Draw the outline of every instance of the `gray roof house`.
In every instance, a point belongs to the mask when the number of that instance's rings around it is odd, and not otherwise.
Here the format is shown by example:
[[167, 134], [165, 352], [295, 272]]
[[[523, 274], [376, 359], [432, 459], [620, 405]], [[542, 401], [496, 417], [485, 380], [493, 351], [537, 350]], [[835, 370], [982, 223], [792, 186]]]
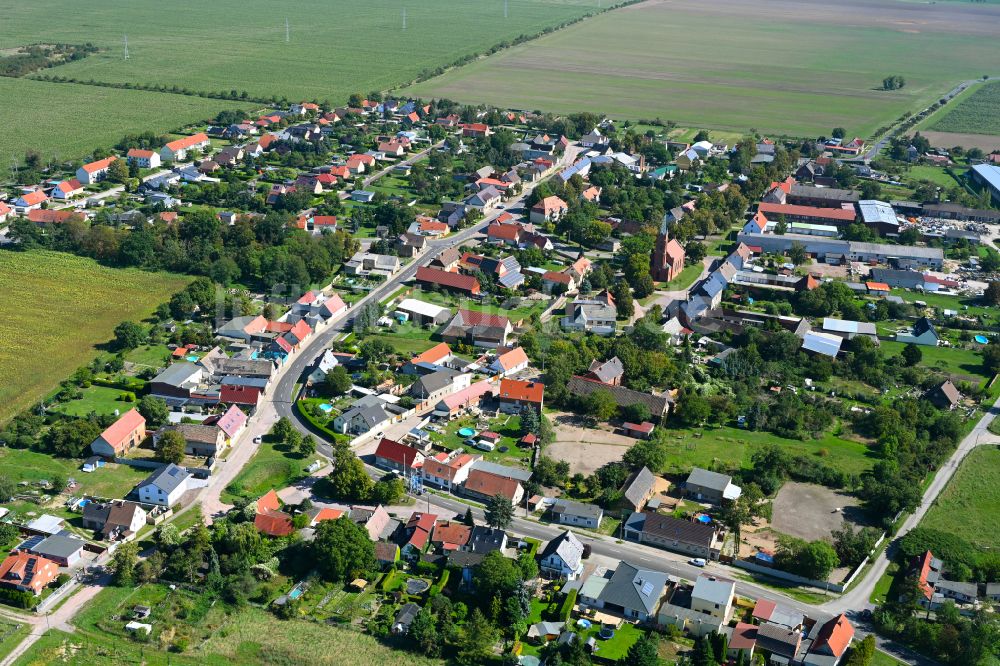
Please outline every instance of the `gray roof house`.
[[919, 345], [933, 346], [937, 346], [939, 338], [933, 325], [927, 317], [920, 317], [914, 324], [911, 330], [907, 333], [900, 333], [896, 335], [896, 342], [911, 343]]
[[612, 612], [617, 612], [631, 619], [646, 621], [655, 616], [667, 583], [667, 574], [650, 570], [641, 569], [623, 560], [603, 587], [596, 598], [585, 597], [581, 594], [581, 603]]
[[733, 484], [730, 476], [695, 467], [689, 475], [685, 483], [686, 494], [698, 500], [713, 503], [720, 503], [724, 500], [737, 500], [741, 494], [741, 488]]
[[547, 543], [540, 555], [540, 570], [548, 576], [570, 580], [575, 580], [584, 571], [583, 557], [584, 547], [582, 543], [571, 531], [567, 530]]
[[626, 482], [623, 493], [625, 501], [635, 511], [639, 511], [643, 509], [655, 490], [656, 476], [645, 466], [629, 478]]
[[72, 566], [80, 560], [85, 542], [81, 539], [60, 534], [56, 534], [45, 537], [39, 536], [31, 537], [20, 546], [19, 550], [25, 550], [35, 555], [41, 556], [53, 561], [62, 566], [67, 567]]
[[156, 470], [138, 486], [139, 501], [144, 503], [170, 507], [174, 506], [188, 488], [188, 483], [192, 476], [188, 470], [171, 463]]
[[571, 525], [595, 529], [599, 528], [603, 515], [603, 509], [597, 505], [586, 504], [564, 499], [558, 499], [552, 505], [550, 509], [551, 516], [555, 522], [565, 525]]

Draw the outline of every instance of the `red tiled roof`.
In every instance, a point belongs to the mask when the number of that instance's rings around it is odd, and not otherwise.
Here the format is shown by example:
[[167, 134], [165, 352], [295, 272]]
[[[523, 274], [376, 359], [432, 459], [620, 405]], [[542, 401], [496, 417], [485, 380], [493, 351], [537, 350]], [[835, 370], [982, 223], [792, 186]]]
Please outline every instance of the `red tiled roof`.
[[757, 630], [757, 626], [739, 621], [733, 630], [731, 638], [729, 642], [729, 648], [735, 650], [751, 650], [756, 646]]
[[452, 353], [448, 344], [442, 342], [414, 357], [410, 362], [414, 364], [423, 362], [435, 364], [448, 357]]
[[523, 230], [521, 226], [517, 224], [503, 224], [493, 223], [488, 228], [487, 233], [488, 237], [512, 241], [517, 241]]
[[281, 511], [263, 510], [258, 510], [254, 522], [256, 528], [261, 532], [270, 536], [280, 537], [290, 535], [294, 530], [291, 516]]
[[622, 426], [627, 430], [634, 431], [643, 433], [648, 434], [652, 432], [654, 428], [654, 424], [649, 422], [644, 422], [640, 424], [625, 422]]
[[15, 551], [0, 563], [0, 584], [28, 587], [38, 594], [58, 576], [59, 570], [57, 563], [49, 559], [22, 551]]
[[33, 209], [28, 211], [27, 217], [29, 221], [40, 224], [45, 223], [63, 223], [75, 216], [82, 218], [82, 214], [67, 210], [39, 209]]
[[837, 221], [853, 221], [856, 216], [854, 209], [840, 208], [821, 208], [809, 206], [761, 202], [758, 206], [758, 210], [767, 214], [807, 217], [819, 218]]
[[47, 200], [47, 195], [41, 190], [36, 190], [28, 193], [22, 194], [19, 198], [23, 200], [26, 205], [37, 205]]
[[338, 509], [328, 508], [322, 508], [316, 515], [312, 522], [315, 524], [327, 520], [334, 520], [338, 519], [344, 515], [344, 511]]
[[306, 321], [303, 319], [298, 321], [298, 322], [288, 331], [301, 341], [312, 334], [312, 329]]
[[337, 227], [337, 216], [313, 216], [313, 221], [314, 227]]
[[422, 458], [422, 454], [415, 449], [402, 443], [383, 437], [378, 444], [375, 454], [375, 458], [382, 458], [392, 461], [405, 467], [412, 468], [419, 466], [418, 459]]
[[411, 516], [406, 526], [407, 531], [413, 531], [408, 543], [414, 547], [422, 550], [426, 544], [435, 525], [438, 516], [433, 514], [414, 512]]
[[118, 158], [115, 156], [112, 156], [86, 164], [81, 167], [86, 173], [92, 173], [107, 169], [111, 163], [115, 161]]
[[66, 193], [82, 189], [83, 185], [75, 178], [60, 182], [56, 187], [59, 191]]
[[437, 521], [434, 526], [431, 539], [432, 543], [445, 543], [453, 545], [453, 549], [461, 547], [468, 543], [471, 533], [471, 527], [462, 523], [451, 521]]
[[124, 414], [114, 423], [101, 433], [101, 437], [119, 453], [124, 447], [125, 440], [129, 438], [134, 431], [139, 428], [145, 426], [145, 420], [137, 409], [133, 408]]
[[208, 138], [206, 134], [202, 133], [198, 133], [193, 135], [172, 141], [167, 143], [165, 147], [174, 152], [181, 150], [190, 148], [200, 143], [207, 142]]
[[281, 507], [281, 502], [277, 495], [276, 491], [273, 489], [269, 491], [257, 501], [257, 506], [258, 510], [279, 510]]
[[256, 406], [261, 396], [261, 389], [254, 387], [244, 386], [222, 385], [219, 398], [220, 402], [230, 404], [251, 405]]
[[502, 368], [507, 371], [517, 366], [528, 362], [528, 358], [522, 347], [517, 347], [499, 356], [498, 355], [497, 360]]
[[457, 313], [461, 318], [462, 322], [467, 326], [480, 326], [505, 328], [510, 325], [510, 320], [506, 317], [473, 310], [460, 309]]
[[762, 599], [758, 599], [752, 612], [752, 616], [757, 619], [764, 621], [768, 621], [778, 605], [773, 601]]
[[127, 153], [127, 157], [142, 158], [151, 158], [155, 153], [155, 151], [135, 148], [131, 148]]
[[479, 281], [475, 277], [452, 273], [439, 269], [427, 267], [421, 267], [416, 271], [416, 281], [436, 284], [473, 293], [478, 293], [480, 289]]
[[890, 287], [887, 283], [873, 282], [866, 282], [865, 284], [867, 289], [870, 291], [890, 291]]
[[568, 206], [565, 201], [558, 197], [553, 195], [545, 198], [535, 204], [532, 208], [532, 210], [540, 211], [546, 214], [552, 211], [559, 210], [564, 210], [568, 208]]
[[544, 391], [544, 384], [539, 382], [508, 379], [503, 379], [500, 384], [498, 399], [515, 400], [541, 404], [543, 399]]
[[498, 494], [502, 495], [508, 499], [513, 500], [520, 484], [517, 480], [500, 476], [481, 470], [473, 469], [464, 483], [466, 490], [485, 496], [492, 497]]
[[850, 644], [854, 636], [854, 629], [845, 614], [840, 614], [823, 625], [813, 645], [813, 650], [826, 646], [834, 656], [841, 657]]
[[571, 284], [573, 277], [566, 273], [554, 271], [547, 271], [543, 276], [543, 280], [567, 285]]

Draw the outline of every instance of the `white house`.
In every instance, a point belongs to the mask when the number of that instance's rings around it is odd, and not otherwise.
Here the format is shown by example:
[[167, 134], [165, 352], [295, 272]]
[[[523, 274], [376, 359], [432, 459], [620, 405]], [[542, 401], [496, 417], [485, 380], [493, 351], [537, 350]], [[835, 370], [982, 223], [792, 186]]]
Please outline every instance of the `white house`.
[[16, 214], [25, 214], [31, 210], [39, 209], [44, 202], [48, 200], [48, 196], [41, 189], [23, 193], [13, 201]]
[[129, 150], [126, 157], [129, 164], [135, 164], [140, 168], [158, 168], [161, 164], [161, 159], [160, 154], [155, 151], [135, 148]]
[[186, 469], [171, 463], [158, 469], [139, 485], [138, 492], [140, 502], [168, 507], [174, 506], [188, 489], [192, 474]]
[[584, 570], [583, 558], [584, 546], [580, 541], [571, 531], [567, 530], [557, 537], [548, 542], [541, 554], [539, 567], [543, 574], [556, 578], [574, 580], [582, 574]]
[[189, 151], [198, 149], [203, 150], [210, 146], [210, 142], [206, 134], [202, 133], [193, 135], [172, 141], [164, 145], [160, 152], [160, 158], [164, 161], [180, 161], [185, 159]]
[[86, 164], [77, 169], [76, 174], [76, 179], [81, 183], [85, 185], [96, 183], [103, 180], [107, 177], [108, 171], [111, 163], [118, 159], [115, 155], [106, 158]]
[[82, 184], [77, 178], [62, 181], [53, 188], [52, 193], [52, 198], [57, 199], [66, 200], [83, 193], [84, 189]]
[[529, 360], [522, 347], [516, 347], [498, 355], [489, 367], [491, 373], [503, 376], [512, 376], [527, 368], [529, 364]]

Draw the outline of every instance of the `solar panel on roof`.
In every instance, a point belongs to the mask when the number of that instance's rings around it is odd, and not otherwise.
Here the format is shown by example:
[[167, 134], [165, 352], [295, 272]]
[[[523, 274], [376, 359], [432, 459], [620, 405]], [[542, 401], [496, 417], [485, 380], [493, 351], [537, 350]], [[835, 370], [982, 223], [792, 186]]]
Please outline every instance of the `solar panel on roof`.
[[653, 584], [649, 582], [646, 582], [642, 585], [641, 592], [643, 596], [648, 596], [652, 593], [654, 588]]

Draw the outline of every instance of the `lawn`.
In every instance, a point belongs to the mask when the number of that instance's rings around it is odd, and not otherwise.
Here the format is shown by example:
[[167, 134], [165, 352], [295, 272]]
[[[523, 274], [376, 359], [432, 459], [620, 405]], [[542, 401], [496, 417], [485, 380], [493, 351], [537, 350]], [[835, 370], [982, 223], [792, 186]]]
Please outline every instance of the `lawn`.
[[677, 277], [661, 286], [660, 289], [669, 290], [681, 290], [689, 288], [701, 274], [704, 268], [702, 262], [697, 262], [685, 267]]
[[490, 298], [483, 302], [460, 298], [451, 294], [429, 291], [416, 291], [409, 296], [416, 299], [455, 309], [460, 308], [504, 316], [508, 317], [512, 323], [529, 319], [533, 313], [541, 314], [549, 304], [549, 300], [531, 301], [521, 298], [516, 307], [508, 309], [499, 306]]
[[961, 96], [954, 104], [945, 107], [942, 113], [937, 114], [929, 128], [935, 131], [992, 135], [1000, 135], [1000, 81], [990, 81], [982, 84], [970, 92]]
[[[152, 0], [136, 0], [124, 6], [117, 0], [95, 0], [84, 5], [68, 0], [40, 0], [28, 4], [17, 0], [0, 0], [0, 15], [5, 16], [0, 48], [39, 42], [95, 43], [102, 52], [44, 73], [86, 80], [179, 86], [196, 91], [246, 91], [253, 97], [329, 100], [334, 104], [344, 104], [350, 94], [385, 89], [414, 80], [424, 70], [431, 71], [520, 35], [535, 33], [596, 10], [593, 0], [508, 0], [508, 19], [504, 19], [504, 3], [484, 3], [479, 0], [430, 0], [404, 5], [394, 0], [305, 0], [294, 5], [294, 11], [275, 11], [274, 5], [263, 0], [219, 0], [209, 3], [192, 0], [176, 0], [168, 4]], [[129, 61], [122, 58], [123, 32], [128, 35]], [[73, 21], [49, 20], [72, 11]], [[177, 21], [180, 16], [198, 16], [198, 21]], [[191, 48], [198, 43], [212, 48]], [[94, 120], [108, 121], [97, 113]], [[405, 31], [402, 11], [406, 7]]]
[[[937, 368], [957, 378], [978, 382], [988, 378], [984, 370], [981, 356], [977, 351], [952, 347], [942, 347], [920, 346], [923, 357], [920, 365]], [[880, 344], [885, 356], [894, 356], [900, 354], [905, 347], [904, 343], [892, 341], [881, 341]]]
[[903, 662], [885, 652], [876, 649], [872, 659], [868, 666], [905, 666], [906, 662]]
[[981, 447], [969, 454], [955, 475], [921, 522], [921, 526], [937, 529], [962, 537], [978, 548], [985, 550], [1000, 548], [1000, 513], [996, 510], [1000, 502], [1000, 450], [994, 447]]
[[229, 503], [240, 497], [256, 499], [270, 490], [283, 488], [295, 480], [305, 475], [305, 469], [314, 458], [306, 457], [289, 451], [285, 444], [276, 444], [266, 439], [259, 447], [257, 451], [232, 482], [224, 489], [223, 500]]
[[950, 188], [959, 184], [954, 178], [941, 167], [922, 165], [917, 165], [910, 168], [906, 175], [907, 178], [917, 181], [929, 181], [938, 186], [945, 188]]
[[82, 461], [77, 459], [60, 458], [28, 450], [8, 448], [0, 448], [0, 467], [11, 480], [17, 483], [23, 481], [34, 482], [44, 480], [53, 480], [57, 474], [65, 478], [73, 477], [80, 487], [73, 491], [75, 495], [87, 494], [99, 497], [114, 498], [122, 497], [149, 473], [125, 465], [108, 464], [91, 473], [85, 473], [79, 470]]
[[88, 363], [97, 351], [97, 346], [110, 340], [115, 325], [126, 319], [139, 320], [151, 315], [156, 307], [189, 282], [190, 278], [171, 274], [107, 268], [91, 260], [57, 252], [14, 252], [0, 250], [0, 293], [4, 294], [4, 317], [0, 318], [0, 385], [0, 424], [39, 400], [77, 368]]
[[[0, 163], [0, 173], [7, 173], [14, 158], [22, 162], [25, 151], [36, 150], [47, 160], [73, 160], [87, 156], [97, 147], [113, 147], [125, 134], [144, 132], [167, 133], [191, 124], [209, 120], [222, 110], [238, 108], [251, 110], [261, 104], [250, 104], [148, 91], [126, 90], [67, 83], [54, 83], [4, 77], [0, 81], [0, 98], [7, 100], [5, 119], [4, 158]], [[0, 35], [0, 45], [11, 46], [9, 35]], [[23, 10], [37, 8], [36, 3], [21, 4]], [[1, 11], [7, 15], [11, 3], [3, 2]], [[77, 20], [63, 24], [80, 26]], [[120, 30], [121, 23], [114, 22], [115, 30]], [[29, 41], [39, 41], [39, 33]], [[80, 110], [75, 113], [67, 113], [69, 109]]]
[[747, 430], [725, 426], [721, 427], [708, 427], [698, 430], [666, 429], [667, 440], [670, 444], [667, 469], [677, 473], [686, 473], [693, 466], [709, 467], [713, 461], [718, 460], [730, 465], [749, 465], [751, 452], [758, 446], [766, 444], [775, 444], [792, 454], [817, 456], [826, 464], [849, 473], [858, 474], [870, 468], [874, 462], [874, 457], [870, 455], [866, 445], [827, 434], [820, 439], [804, 441], [785, 439], [768, 432]]
[[123, 413], [133, 408], [135, 404], [119, 400], [123, 394], [123, 390], [93, 385], [81, 390], [82, 398], [56, 404], [51, 407], [51, 411], [71, 416], [84, 417], [93, 411], [99, 415], [112, 414], [117, 410]]
[[871, 603], [879, 605], [885, 602], [894, 583], [896, 575], [899, 570], [899, 565], [895, 562], [890, 562], [886, 572], [880, 577], [872, 591], [869, 600]]
[[25, 623], [19, 623], [11, 620], [4, 619], [0, 621], [0, 658], [5, 657], [29, 632], [32, 626]]
[[380, 332], [366, 335], [364, 340], [373, 339], [379, 339], [388, 343], [399, 354], [403, 356], [415, 356], [437, 344], [431, 341], [431, 337], [434, 331], [425, 329], [407, 322], [401, 324], [397, 323], [390, 329], [380, 329]]
[[[996, 38], [1000, 33], [1000, 6], [901, 3], [888, 0], [848, 0], [834, 4], [817, 0], [798, 1], [728, 0], [708, 4], [697, 0], [677, 0], [670, 2], [648, 2], [614, 11], [505, 51], [407, 89], [415, 95], [562, 113], [585, 110], [630, 119], [668, 118], [684, 126], [744, 131], [752, 127], [764, 132], [813, 137], [841, 125], [852, 135], [866, 136], [908, 111], [929, 105], [963, 79], [973, 79], [996, 68]], [[883, 78], [893, 72], [905, 76], [906, 87], [895, 91], [880, 90]]]

